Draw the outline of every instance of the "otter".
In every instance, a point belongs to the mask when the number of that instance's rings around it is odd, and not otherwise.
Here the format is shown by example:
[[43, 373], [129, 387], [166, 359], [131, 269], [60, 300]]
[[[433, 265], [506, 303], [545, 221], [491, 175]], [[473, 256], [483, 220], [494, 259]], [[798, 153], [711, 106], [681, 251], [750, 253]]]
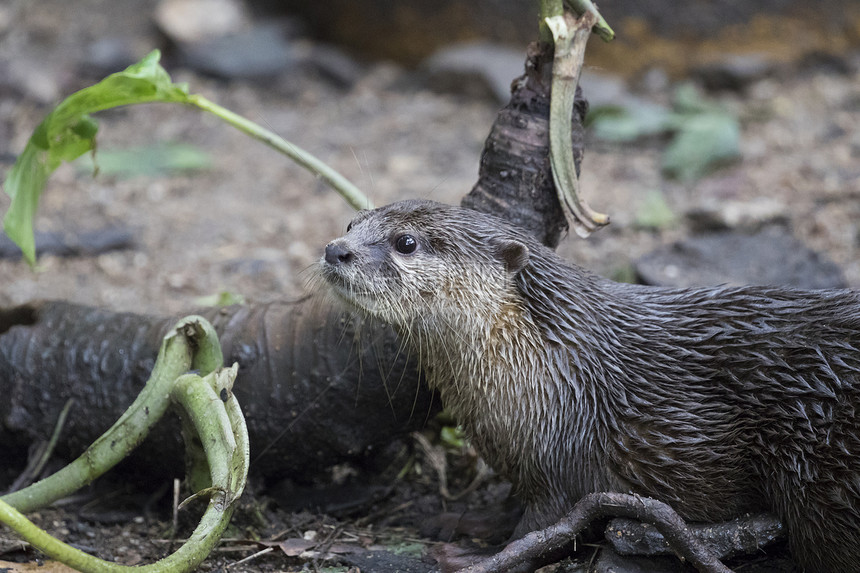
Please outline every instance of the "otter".
[[326, 245], [319, 272], [337, 298], [394, 326], [409, 347], [418, 354], [429, 380], [487, 462], [510, 481], [526, 507], [514, 536], [553, 524], [586, 493], [606, 491], [638, 493], [667, 502], [686, 520], [709, 522], [728, 520], [746, 512], [769, 510], [785, 522], [794, 559], [808, 571], [831, 572], [860, 570], [860, 293], [844, 290], [809, 291], [771, 287], [668, 288], [616, 283], [569, 263], [510, 222], [474, 211], [423, 200], [409, 200], [357, 214], [342, 237]]

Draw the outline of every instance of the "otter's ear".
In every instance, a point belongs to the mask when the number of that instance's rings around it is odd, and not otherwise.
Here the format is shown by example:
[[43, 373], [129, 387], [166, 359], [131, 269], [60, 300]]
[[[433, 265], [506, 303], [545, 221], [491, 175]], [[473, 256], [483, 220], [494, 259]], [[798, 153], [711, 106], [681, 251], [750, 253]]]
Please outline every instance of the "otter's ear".
[[528, 262], [530, 254], [527, 246], [519, 241], [511, 240], [501, 241], [496, 250], [498, 258], [505, 264], [505, 269], [509, 274], [514, 275], [518, 273]]

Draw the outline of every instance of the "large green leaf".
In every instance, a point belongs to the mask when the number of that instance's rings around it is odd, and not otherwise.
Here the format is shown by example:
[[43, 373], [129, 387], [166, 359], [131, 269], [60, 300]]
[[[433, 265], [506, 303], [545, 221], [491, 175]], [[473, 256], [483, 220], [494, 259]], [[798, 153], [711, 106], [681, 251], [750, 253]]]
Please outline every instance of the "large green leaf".
[[97, 153], [80, 157], [75, 163], [79, 170], [91, 172], [97, 171], [98, 174], [125, 178], [139, 176], [157, 176], [173, 173], [209, 169], [213, 163], [212, 156], [198, 147], [186, 143], [159, 142], [154, 144], [114, 150], [99, 149]]
[[673, 114], [663, 106], [641, 102], [631, 102], [624, 106], [610, 105], [595, 107], [589, 110], [586, 121], [592, 128], [595, 137], [604, 141], [623, 143], [632, 142], [640, 138], [660, 135], [667, 132], [673, 127], [672, 118]]
[[597, 138], [607, 141], [620, 142], [632, 142], [640, 138], [671, 133], [671, 140], [663, 153], [662, 166], [663, 172], [668, 176], [688, 181], [697, 179], [721, 166], [740, 158], [740, 127], [738, 119], [717, 103], [705, 98], [693, 84], [686, 83], [678, 86], [674, 93], [671, 111], [661, 106], [632, 98], [628, 98], [623, 105], [596, 107], [589, 111], [587, 120]]
[[663, 154], [662, 168], [665, 173], [685, 181], [692, 181], [721, 166], [741, 158], [740, 143], [740, 126], [735, 118], [725, 113], [715, 112], [708, 112], [684, 117], [679, 120], [678, 132]]
[[70, 161], [94, 148], [98, 124], [88, 114], [124, 105], [152, 102], [189, 103], [188, 88], [183, 84], [173, 84], [167, 72], [159, 65], [160, 53], [156, 50], [125, 70], [111, 75], [100, 82], [70, 95], [53, 110], [36, 129], [5, 180], [4, 189], [13, 201], [3, 221], [6, 234], [21, 247], [25, 257], [31, 264], [35, 262], [35, 247], [33, 235], [33, 219], [41, 193], [52, 172], [64, 161]]

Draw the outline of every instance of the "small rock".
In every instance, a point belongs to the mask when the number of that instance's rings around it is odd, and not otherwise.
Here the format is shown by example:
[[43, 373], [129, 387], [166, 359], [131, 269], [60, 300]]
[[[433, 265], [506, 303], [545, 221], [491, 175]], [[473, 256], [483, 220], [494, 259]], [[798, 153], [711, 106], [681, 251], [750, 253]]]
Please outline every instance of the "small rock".
[[[106, 226], [102, 228], [87, 230], [80, 230], [67, 233], [62, 236], [63, 242], [57, 246], [57, 250], [54, 254], [58, 256], [81, 256], [86, 257], [99, 255], [115, 251], [123, 251], [133, 249], [135, 245], [134, 233], [125, 227]], [[38, 237], [36, 241], [37, 253], [40, 248]], [[45, 252], [50, 252], [46, 243]], [[37, 232], [37, 237], [41, 235]]]
[[156, 7], [154, 18], [157, 25], [175, 43], [196, 43], [210, 40], [217, 37], [238, 33], [250, 27], [250, 18], [245, 9], [245, 5], [237, 0], [162, 0]]
[[177, 47], [180, 59], [184, 65], [206, 74], [227, 79], [249, 79], [270, 78], [278, 75], [295, 63], [296, 57], [287, 35], [296, 33], [295, 22], [287, 19], [279, 19], [261, 24], [254, 24], [243, 3], [237, 0], [162, 0], [156, 10], [155, 19], [158, 26]]
[[806, 69], [818, 73], [824, 72], [842, 75], [846, 76], [852, 74], [856, 69], [849, 53], [827, 52], [819, 50], [806, 53], [798, 64], [801, 69]]
[[85, 59], [82, 63], [82, 72], [94, 77], [102, 77], [124, 69], [138, 60], [128, 39], [119, 37], [109, 37], [96, 40], [87, 46]]
[[851, 156], [856, 158], [860, 158], [860, 132], [853, 134], [853, 135], [849, 143]]
[[60, 89], [56, 71], [46, 66], [40, 61], [23, 58], [16, 58], [8, 61], [0, 61], [0, 94], [13, 94], [41, 104], [50, 105], [55, 104], [60, 97]]
[[731, 55], [720, 61], [699, 66], [691, 71], [691, 75], [700, 81], [705, 88], [712, 91], [741, 91], [754, 82], [762, 79], [774, 73], [777, 67], [775, 62], [761, 54]]
[[[426, 86], [440, 93], [455, 93], [475, 97], [493, 98], [500, 103], [507, 103], [510, 97], [512, 81], [523, 74], [526, 55], [523, 50], [488, 42], [468, 42], [448, 46], [438, 51], [424, 61], [421, 68], [424, 73]], [[621, 77], [596, 73], [587, 69], [582, 71], [580, 84], [591, 107], [612, 106], [626, 107], [644, 105], [644, 100], [632, 95], [626, 82]]]
[[305, 68], [317, 73], [323, 78], [337, 87], [345, 89], [350, 88], [364, 75], [364, 67], [345, 52], [334, 46], [316, 43], [307, 43], [298, 56]]
[[686, 216], [693, 232], [698, 233], [731, 229], [741, 229], [749, 231], [757, 230], [768, 224], [787, 222], [788, 208], [786, 204], [776, 199], [765, 197], [761, 197], [748, 201], [714, 201], [705, 203], [690, 210]]
[[182, 60], [185, 65], [200, 72], [227, 79], [252, 79], [267, 78], [279, 75], [296, 63], [296, 57], [284, 32], [278, 24], [262, 24], [237, 33], [215, 37], [205, 41], [179, 44], [179, 48]]
[[651, 95], [661, 95], [668, 92], [671, 84], [669, 76], [665, 69], [657, 67], [652, 67], [642, 74], [637, 83], [638, 88], [644, 92]]
[[860, 49], [856, 49], [847, 53], [845, 57], [848, 65], [855, 73], [860, 72]]
[[497, 44], [485, 42], [470, 42], [450, 45], [438, 51], [423, 62], [422, 68], [426, 76], [426, 84], [433, 90], [444, 93], [456, 93], [474, 97], [487, 97], [503, 103], [509, 101], [511, 81], [523, 73], [526, 56], [524, 51]]
[[770, 226], [752, 235], [733, 231], [711, 233], [691, 238], [661, 247], [633, 262], [640, 283], [654, 285], [684, 287], [721, 285], [759, 285], [790, 286], [809, 289], [824, 288], [845, 288], [846, 281], [840, 268], [826, 257], [808, 248], [781, 226]]
[[14, 20], [13, 7], [7, 4], [3, 4], [5, 5], [0, 5], [0, 34], [4, 33], [9, 30]]

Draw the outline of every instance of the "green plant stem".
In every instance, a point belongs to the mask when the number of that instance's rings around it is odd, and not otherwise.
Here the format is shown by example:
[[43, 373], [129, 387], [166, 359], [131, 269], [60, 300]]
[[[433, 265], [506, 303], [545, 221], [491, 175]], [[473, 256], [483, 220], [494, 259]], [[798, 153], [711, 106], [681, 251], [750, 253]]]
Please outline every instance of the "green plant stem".
[[554, 37], [555, 48], [552, 71], [549, 129], [551, 164], [553, 178], [560, 203], [566, 214], [569, 222], [579, 236], [585, 238], [598, 228], [609, 223], [609, 217], [591, 209], [581, 197], [571, 141], [572, 121], [571, 117], [588, 37], [595, 21], [594, 13], [586, 12], [576, 21], [570, 13], [548, 19], [547, 24]]
[[[209, 377], [208, 386], [213, 391], [204, 397], [191, 386], [182, 396], [178, 396], [182, 389], [178, 383], [171, 397], [181, 404], [189, 413], [198, 434], [210, 441], [217, 440], [219, 444], [218, 449], [204, 446], [214, 487], [224, 490], [226, 503], [231, 504], [241, 496], [245, 486], [249, 462], [249, 440], [245, 423], [240, 407], [232, 392], [232, 387], [238, 372], [238, 364], [234, 364], [230, 369], [223, 368]], [[223, 456], [221, 452], [229, 452], [231, 456]], [[212, 420], [217, 417], [217, 423]]]
[[588, 12], [594, 15], [596, 21], [593, 25], [593, 32], [606, 42], [613, 40], [615, 36], [614, 32], [600, 13], [594, 3], [590, 0], [563, 0], [565, 4], [571, 8], [573, 12], [580, 16]]
[[325, 181], [338, 192], [356, 209], [371, 208], [371, 203], [354, 185], [314, 156], [250, 121], [196, 94], [189, 94], [187, 85], [173, 83], [168, 73], [159, 65], [160, 53], [155, 49], [140, 61], [119, 72], [110, 75], [96, 84], [75, 92], [62, 101], [37, 127], [5, 179], [4, 187], [12, 202], [3, 220], [3, 226], [9, 238], [19, 245], [25, 258], [31, 265], [35, 264], [35, 248], [33, 221], [41, 195], [50, 176], [61, 163], [74, 160], [88, 151], [95, 150], [98, 124], [89, 114], [120, 106], [152, 102], [179, 103], [193, 106], [213, 114], [236, 128], [285, 154]]
[[594, 3], [590, 0], [539, 0], [539, 41], [547, 43], [551, 43], [554, 41], [552, 33], [546, 25], [546, 19], [562, 15], [564, 10], [564, 6], [568, 7], [576, 14], [580, 16], [588, 11], [595, 16], [595, 20], [593, 31], [606, 42], [613, 40], [615, 36], [614, 32], [600, 13]]
[[188, 103], [213, 114], [234, 127], [269, 146], [286, 155], [303, 167], [322, 179], [341, 194], [354, 209], [368, 209], [373, 207], [372, 203], [359, 189], [340, 174], [311, 154], [274, 133], [197, 94], [190, 94], [188, 98]]
[[235, 505], [246, 484], [249, 456], [247, 430], [239, 406], [231, 392], [238, 368], [235, 364], [231, 369], [221, 369], [202, 378], [195, 374], [187, 374], [176, 378], [169, 396], [182, 407], [195, 427], [205, 448], [213, 485], [208, 506], [197, 527], [187, 541], [174, 553], [155, 563], [143, 566], [125, 566], [95, 558], [54, 538], [36, 526], [12, 506], [0, 499], [0, 521], [13, 528], [22, 538], [47, 555], [85, 573], [179, 573], [193, 570], [206, 558], [218, 542], [232, 515]]
[[[211, 340], [217, 345], [217, 337], [211, 325], [201, 317], [191, 316], [178, 322], [175, 328], [163, 340], [151, 377], [137, 398], [112, 427], [101, 436], [77, 459], [54, 474], [21, 490], [4, 496], [2, 500], [24, 513], [42, 507], [70, 494], [97, 478], [124, 458], [146, 435], [162, 416], [169, 405], [169, 392], [177, 377], [194, 367], [206, 374], [219, 366], [220, 348], [214, 349]], [[201, 358], [194, 359], [195, 348], [202, 351]]]
[[547, 24], [547, 19], [557, 16], [562, 16], [564, 9], [563, 0], [539, 0], [539, 40], [544, 43], [553, 44], [553, 35]]

